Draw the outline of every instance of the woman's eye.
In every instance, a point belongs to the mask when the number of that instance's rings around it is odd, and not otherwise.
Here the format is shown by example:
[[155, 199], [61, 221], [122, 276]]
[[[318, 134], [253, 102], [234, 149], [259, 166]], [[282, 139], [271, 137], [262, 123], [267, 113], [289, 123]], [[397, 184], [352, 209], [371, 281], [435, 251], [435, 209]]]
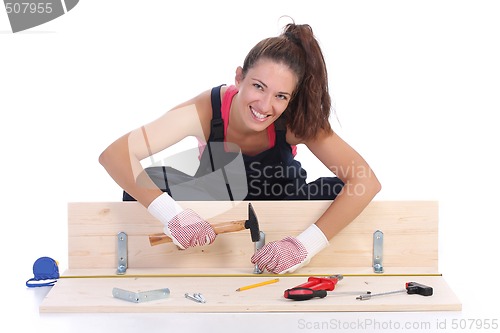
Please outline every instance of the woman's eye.
[[253, 84], [255, 88], [262, 90], [262, 86], [260, 84], [256, 83], [254, 84]]
[[277, 95], [277, 98], [281, 100], [287, 100], [287, 96], [283, 95]]

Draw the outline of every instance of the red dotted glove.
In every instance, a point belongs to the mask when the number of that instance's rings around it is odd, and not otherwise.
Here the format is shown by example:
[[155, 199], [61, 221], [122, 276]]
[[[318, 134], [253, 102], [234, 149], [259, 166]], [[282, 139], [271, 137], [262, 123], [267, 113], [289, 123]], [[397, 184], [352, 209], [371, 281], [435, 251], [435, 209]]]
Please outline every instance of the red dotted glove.
[[164, 232], [169, 236], [176, 245], [182, 249], [185, 249], [189, 247], [202, 246], [211, 244], [216, 239], [216, 234], [211, 225], [200, 217], [197, 213], [190, 209], [186, 209], [177, 215], [171, 220], [167, 224], [164, 228]]
[[290, 273], [303, 266], [308, 264], [311, 258], [323, 249], [329, 245], [328, 240], [320, 229], [314, 224], [296, 237], [287, 237], [282, 240], [270, 242], [264, 246], [251, 257], [251, 263], [258, 265], [259, 269], [278, 274]]
[[262, 247], [258, 252], [253, 255], [251, 259], [252, 263], [258, 265], [259, 269], [268, 271], [274, 273], [281, 273], [303, 262], [306, 258], [308, 253], [302, 243], [295, 238], [287, 237], [282, 240], [271, 242]]
[[164, 224], [164, 233], [172, 239], [173, 243], [183, 250], [189, 247], [202, 246], [212, 244], [216, 237], [216, 234], [212, 226], [191, 209], [182, 209], [167, 193], [163, 193], [152, 202], [148, 208], [149, 212]]

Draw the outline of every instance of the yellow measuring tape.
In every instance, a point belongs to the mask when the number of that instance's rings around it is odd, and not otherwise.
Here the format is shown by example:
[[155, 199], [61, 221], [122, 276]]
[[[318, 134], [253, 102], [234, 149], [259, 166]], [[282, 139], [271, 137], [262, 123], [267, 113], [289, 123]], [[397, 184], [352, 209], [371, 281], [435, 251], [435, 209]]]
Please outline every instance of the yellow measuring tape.
[[[284, 275], [268, 274], [196, 274], [186, 274], [181, 273], [177, 274], [137, 274], [111, 275], [63, 275], [59, 278], [75, 279], [92, 278], [148, 278], [191, 277], [199, 278], [200, 277], [223, 277], [221, 278], [230, 277], [275, 277], [279, 276], [280, 278], [293, 277], [306, 277], [315, 276], [322, 277], [332, 276], [332, 274], [288, 274]], [[408, 277], [443, 276], [439, 273], [425, 273], [421, 274], [341, 274], [345, 277]]]

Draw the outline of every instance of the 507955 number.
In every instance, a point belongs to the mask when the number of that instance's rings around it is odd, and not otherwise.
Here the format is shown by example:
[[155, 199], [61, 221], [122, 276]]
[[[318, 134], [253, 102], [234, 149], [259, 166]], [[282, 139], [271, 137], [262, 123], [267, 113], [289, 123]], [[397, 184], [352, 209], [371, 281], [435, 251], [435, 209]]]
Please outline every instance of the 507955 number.
[[32, 3], [28, 2], [18, 3], [12, 3], [6, 2], [5, 7], [8, 15], [12, 13], [17, 14], [48, 14], [52, 13], [52, 2], [40, 3]]
[[470, 330], [497, 330], [499, 327], [498, 319], [453, 319], [451, 325], [451, 329], [456, 330], [460, 329], [463, 330], [467, 329]]

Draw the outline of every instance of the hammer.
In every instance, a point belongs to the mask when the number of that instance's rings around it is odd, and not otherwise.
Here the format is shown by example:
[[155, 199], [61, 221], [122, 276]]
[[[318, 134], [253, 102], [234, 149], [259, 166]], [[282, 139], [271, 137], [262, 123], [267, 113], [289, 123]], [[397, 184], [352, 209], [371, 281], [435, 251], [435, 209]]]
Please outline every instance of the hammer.
[[[249, 203], [248, 210], [248, 220], [242, 220], [230, 221], [211, 225], [213, 228], [216, 234], [239, 231], [246, 229], [250, 229], [251, 239], [252, 237], [252, 242], [256, 243], [260, 241], [261, 237], [261, 231], [260, 231], [257, 217], [251, 203]], [[153, 246], [165, 243], [172, 242], [171, 238], [169, 238], [166, 234], [162, 233], [157, 233], [155, 234], [149, 235], [149, 241], [151, 246]]]

